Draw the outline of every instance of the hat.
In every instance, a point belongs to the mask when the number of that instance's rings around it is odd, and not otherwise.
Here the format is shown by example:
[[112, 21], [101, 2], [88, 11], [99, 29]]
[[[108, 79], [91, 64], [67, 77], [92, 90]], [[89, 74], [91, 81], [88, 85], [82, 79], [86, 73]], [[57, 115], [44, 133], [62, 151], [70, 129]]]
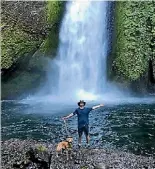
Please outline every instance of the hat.
[[78, 106], [80, 106], [80, 103], [83, 103], [85, 107], [86, 102], [84, 100], [80, 100], [78, 103]]

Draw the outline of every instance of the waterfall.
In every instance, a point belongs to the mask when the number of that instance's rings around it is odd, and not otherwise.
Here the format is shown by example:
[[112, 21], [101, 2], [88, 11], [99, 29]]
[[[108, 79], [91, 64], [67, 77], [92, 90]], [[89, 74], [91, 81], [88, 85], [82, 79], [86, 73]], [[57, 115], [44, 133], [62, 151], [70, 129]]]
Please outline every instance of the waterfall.
[[[44, 102], [48, 104], [48, 102], [53, 105], [62, 103], [60, 107], [72, 103], [81, 99], [108, 104], [110, 103], [114, 104], [121, 103], [135, 103], [142, 102], [142, 98], [136, 98], [132, 96], [130, 90], [126, 89], [125, 87], [116, 85], [115, 82], [109, 82], [107, 76], [107, 61], [109, 64], [110, 61], [108, 57], [111, 51], [113, 26], [113, 17], [114, 3], [109, 1], [74, 0], [66, 3], [66, 9], [64, 17], [62, 23], [59, 35], [59, 46], [58, 50], [57, 55], [54, 60], [49, 60], [49, 66], [47, 69], [47, 80], [44, 85], [35, 96], [26, 97], [29, 103]], [[152, 100], [144, 97], [143, 102], [147, 102]]]
[[[106, 74], [107, 45], [108, 38], [107, 37], [107, 1], [102, 2], [86, 1], [74, 0], [76, 1], [68, 2], [67, 5], [66, 12], [63, 20], [60, 32], [60, 42], [59, 47], [58, 54], [54, 62], [56, 66], [55, 67], [55, 72], [59, 72], [58, 73], [55, 86], [56, 86], [55, 90], [58, 92], [54, 93], [58, 96], [64, 97], [71, 98], [75, 97], [81, 99], [95, 99], [99, 93], [101, 93], [106, 87], [106, 83], [107, 79]], [[50, 78], [52, 77], [50, 73]]]

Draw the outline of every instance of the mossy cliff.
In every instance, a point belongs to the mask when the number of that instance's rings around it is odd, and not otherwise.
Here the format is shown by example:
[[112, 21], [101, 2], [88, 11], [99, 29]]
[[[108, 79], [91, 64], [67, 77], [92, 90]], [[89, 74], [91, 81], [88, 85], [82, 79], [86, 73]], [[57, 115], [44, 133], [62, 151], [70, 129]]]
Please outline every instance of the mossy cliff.
[[60, 1], [15, 1], [17, 2], [9, 1], [3, 1], [2, 4], [1, 26], [2, 34], [1, 58], [2, 84], [2, 99], [10, 98], [14, 98], [27, 91], [31, 89], [36, 89], [36, 84], [40, 84], [46, 74], [47, 59], [45, 56], [53, 57], [55, 56], [58, 44], [58, 34], [62, 16], [64, 9], [64, 2]]
[[113, 51], [113, 64], [112, 68], [113, 68], [112, 72], [113, 72], [115, 78], [119, 81], [124, 83], [131, 84], [132, 87], [136, 85], [136, 89], [141, 86], [138, 86], [143, 84], [144, 89], [151, 85], [152, 87], [155, 82], [155, 2], [151, 1], [117, 1], [115, 5], [115, 38], [113, 46], [114, 46]]

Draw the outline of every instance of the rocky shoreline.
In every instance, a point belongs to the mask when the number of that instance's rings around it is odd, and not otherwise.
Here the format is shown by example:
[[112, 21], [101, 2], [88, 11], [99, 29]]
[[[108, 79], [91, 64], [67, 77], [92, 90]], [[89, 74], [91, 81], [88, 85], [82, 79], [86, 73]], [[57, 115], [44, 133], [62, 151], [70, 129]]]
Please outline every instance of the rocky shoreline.
[[[55, 149], [55, 145], [50, 143], [43, 142], [39, 142], [34, 140], [29, 140], [9, 139], [11, 140], [3, 141], [1, 143], [1, 151], [2, 159], [1, 163], [2, 165], [2, 169], [14, 169], [13, 165], [16, 164], [21, 164], [21, 163], [26, 161], [26, 155], [30, 150], [34, 150], [35, 156], [37, 160], [39, 159], [44, 164], [48, 166], [50, 162], [50, 169], [154, 169], [155, 167], [155, 158], [151, 157], [138, 156], [130, 153], [118, 151], [117, 150], [101, 149], [81, 148], [80, 150], [76, 148], [73, 147], [73, 149], [70, 153], [70, 154], [72, 158], [68, 161], [67, 162], [65, 154], [62, 155], [58, 157], [56, 157]], [[33, 164], [33, 166], [31, 161], [28, 166], [23, 166], [20, 168], [31, 169], [39, 168], [40, 164]], [[17, 168], [19, 168], [18, 165]]]

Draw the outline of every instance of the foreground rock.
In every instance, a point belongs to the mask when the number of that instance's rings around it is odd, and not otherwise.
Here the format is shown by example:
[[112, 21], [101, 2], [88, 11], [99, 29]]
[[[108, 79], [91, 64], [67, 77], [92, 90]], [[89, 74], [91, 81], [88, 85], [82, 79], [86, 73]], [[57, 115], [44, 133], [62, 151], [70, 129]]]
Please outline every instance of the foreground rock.
[[[151, 169], [155, 168], [155, 160], [151, 157], [138, 156], [129, 153], [111, 150], [99, 149], [88, 149], [82, 148], [79, 150], [75, 148], [71, 152], [71, 159], [67, 162], [65, 154], [59, 156], [59, 157], [60, 158], [56, 157], [55, 149], [55, 145], [48, 143], [43, 142], [39, 142], [32, 140], [24, 140], [12, 139], [7, 141], [2, 142], [2, 169], [13, 169], [13, 163], [14, 165], [15, 163], [18, 168], [17, 164], [21, 164], [23, 162], [27, 163], [29, 165], [25, 166], [24, 165], [20, 168], [31, 169], [29, 168], [38, 169], [36, 168], [44, 169], [46, 169], [50, 162], [50, 169]], [[28, 162], [25, 160], [28, 160], [26, 156], [33, 148], [35, 155], [35, 159], [36, 159], [42, 162], [40, 164], [33, 162], [29, 160]]]

